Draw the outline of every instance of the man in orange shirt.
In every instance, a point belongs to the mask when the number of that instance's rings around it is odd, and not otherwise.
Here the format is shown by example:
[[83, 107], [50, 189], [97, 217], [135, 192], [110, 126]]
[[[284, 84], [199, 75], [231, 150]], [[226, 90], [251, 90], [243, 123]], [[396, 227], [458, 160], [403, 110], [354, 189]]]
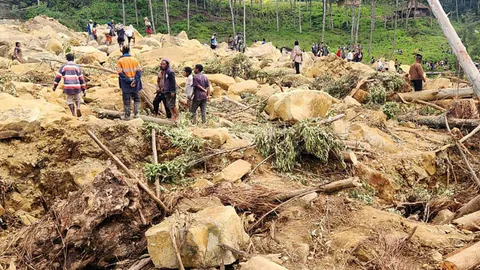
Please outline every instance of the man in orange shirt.
[[130, 55], [130, 49], [128, 46], [124, 46], [122, 49], [123, 56], [118, 59], [117, 64], [117, 72], [119, 75], [119, 85], [122, 91], [122, 94], [124, 106], [124, 119], [129, 121], [131, 112], [131, 108], [130, 104], [132, 98], [134, 101], [134, 118], [138, 118], [140, 109], [140, 98], [138, 93], [142, 88], [142, 80], [141, 82], [142, 70], [139, 61], [135, 58]]
[[422, 66], [422, 55], [418, 54], [416, 56], [416, 62], [412, 65], [411, 66], [409, 71], [409, 75], [411, 83], [414, 89], [414, 91], [421, 91], [423, 88], [423, 83], [421, 83], [426, 81], [424, 73]]

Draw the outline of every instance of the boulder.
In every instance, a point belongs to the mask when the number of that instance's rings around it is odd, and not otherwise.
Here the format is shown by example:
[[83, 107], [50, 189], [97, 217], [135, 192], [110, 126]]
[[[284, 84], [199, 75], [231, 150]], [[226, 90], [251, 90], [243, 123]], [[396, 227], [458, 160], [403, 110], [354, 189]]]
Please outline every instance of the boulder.
[[2, 205], [0, 205], [0, 217], [2, 217], [6, 212]]
[[214, 177], [214, 182], [218, 182], [225, 181], [233, 182], [239, 180], [244, 176], [251, 171], [252, 167], [252, 166], [249, 162], [239, 159], [226, 167], [219, 173]]
[[249, 80], [241, 82], [240, 82], [229, 86], [228, 91], [229, 94], [240, 95], [244, 94], [245, 93], [254, 93], [257, 91], [258, 83], [254, 80]]
[[181, 31], [177, 36], [177, 38], [184, 40], [188, 40], [188, 36], [186, 32], [185, 31]]
[[432, 90], [449, 88], [451, 85], [451, 81], [447, 78], [437, 78], [435, 79], [428, 79], [424, 86], [424, 90]]
[[304, 76], [300, 74], [290, 74], [285, 76], [284, 76], [281, 81], [281, 85], [285, 87], [289, 87], [296, 88], [300, 86], [306, 85], [310, 85], [311, 83], [311, 81], [307, 78]]
[[28, 213], [22, 210], [18, 210], [20, 211], [15, 212], [15, 216], [16, 216], [19, 218], [23, 225], [27, 226], [31, 225], [37, 221], [37, 218], [34, 217]]
[[369, 126], [363, 123], [358, 123], [358, 122], [351, 125], [350, 130], [350, 140], [358, 140], [367, 142], [379, 151], [384, 151], [390, 153], [396, 153], [402, 151], [389, 136], [384, 132], [377, 128]]
[[11, 65], [12, 61], [6, 58], [2, 57], [0, 57], [0, 69], [9, 69]]
[[142, 63], [142, 67], [157, 68], [159, 65], [160, 61], [163, 57], [167, 57], [171, 62], [172, 65], [179, 66], [192, 66], [199, 63], [204, 63], [210, 61], [215, 57], [211, 49], [198, 44], [199, 45], [185, 47], [183, 46], [172, 46], [159, 48], [148, 51], [144, 51], [140, 53], [139, 59]]
[[235, 79], [229, 76], [222, 74], [208, 74], [206, 75], [210, 82], [215, 84], [220, 87], [224, 90], [228, 90], [230, 86], [236, 83]]
[[371, 168], [361, 163], [355, 167], [355, 172], [362, 181], [368, 184], [374, 188], [377, 196], [382, 199], [389, 203], [393, 202], [395, 191], [397, 187], [395, 181], [385, 174], [381, 172]]
[[61, 42], [57, 39], [53, 37], [49, 40], [49, 41], [46, 47], [47, 50], [55, 52], [57, 55], [63, 53], [63, 46]]
[[191, 187], [199, 189], [203, 189], [207, 187], [209, 187], [215, 185], [211, 182], [205, 179], [197, 179], [194, 184], [191, 185]]
[[263, 84], [262, 86], [261, 84], [256, 93], [256, 95], [263, 98], [267, 98], [273, 95], [274, 93], [279, 92], [280, 92], [280, 89], [277, 88], [277, 89], [273, 87], [268, 84]]
[[171, 241], [170, 232], [173, 226], [179, 227], [184, 239], [179, 251], [184, 267], [189, 268], [206, 268], [220, 266], [222, 262], [226, 265], [232, 264], [238, 259], [237, 255], [227, 250], [223, 251], [219, 245], [220, 243], [240, 250], [246, 246], [249, 241], [249, 237], [244, 230], [242, 221], [232, 206], [216, 206], [209, 207], [196, 213], [179, 216], [171, 216], [167, 218], [162, 222], [148, 229], [145, 234], [148, 245], [148, 252], [156, 268], [162, 268], [179, 269], [176, 253]]
[[38, 127], [44, 122], [58, 120], [65, 116], [65, 111], [61, 106], [49, 103], [42, 99], [32, 100], [23, 100], [12, 96], [6, 93], [0, 93], [0, 131], [4, 131], [8, 130], [22, 132], [29, 132]]
[[142, 45], [146, 45], [150, 46], [154, 48], [158, 48], [162, 47], [162, 44], [154, 38], [150, 37], [151, 38], [145, 37], [147, 38], [144, 38], [138, 42], [137, 43], [137, 44]]
[[256, 58], [260, 60], [266, 59], [270, 59], [273, 61], [277, 61], [282, 55], [280, 51], [270, 42], [260, 46], [254, 47], [247, 47], [245, 53], [246, 57]]
[[245, 263], [241, 264], [241, 270], [288, 270], [288, 269], [267, 259], [267, 258], [260, 256], [254, 256]]
[[106, 62], [108, 59], [108, 58], [105, 52], [97, 51], [99, 52], [91, 52], [87, 53], [79, 58], [77, 61], [78, 64], [94, 64], [95, 62], [102, 63]]
[[215, 147], [219, 147], [222, 146], [230, 137], [230, 135], [227, 128], [189, 128], [190, 132], [195, 136], [209, 141], [213, 143]]
[[304, 90], [294, 90], [292, 91], [275, 94], [269, 98], [265, 111], [269, 114], [271, 120], [280, 118], [285, 121], [294, 122], [300, 121], [306, 119], [318, 117], [325, 117], [334, 100], [330, 95], [322, 91]]
[[447, 224], [451, 222], [453, 219], [455, 215], [454, 213], [447, 209], [442, 209], [444, 210], [440, 210], [432, 221], [432, 224], [439, 225]]
[[359, 102], [354, 98], [350, 96], [348, 96], [344, 98], [344, 102], [347, 106], [351, 107], [349, 106], [353, 106], [360, 107], [361, 105], [361, 103]]

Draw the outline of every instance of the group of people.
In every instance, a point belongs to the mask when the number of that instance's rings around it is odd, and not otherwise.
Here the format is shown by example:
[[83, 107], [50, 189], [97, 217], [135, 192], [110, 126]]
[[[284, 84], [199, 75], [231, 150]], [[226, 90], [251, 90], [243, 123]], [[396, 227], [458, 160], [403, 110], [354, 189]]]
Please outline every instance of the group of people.
[[325, 45], [324, 42], [321, 42], [321, 44], [315, 43], [313, 44], [311, 49], [313, 54], [318, 57], [325, 56], [329, 55], [330, 53], [328, 46]]
[[[244, 39], [242, 34], [241, 33], [237, 33], [233, 38], [231, 34], [227, 40], [228, 48], [236, 51], [241, 52], [245, 50], [244, 43]], [[265, 39], [262, 40], [265, 42]]]
[[[122, 55], [117, 61], [117, 71], [119, 78], [119, 86], [122, 91], [122, 96], [124, 108], [124, 112], [123, 119], [127, 120], [131, 119], [131, 103], [133, 99], [133, 118], [138, 118], [140, 111], [140, 100], [139, 91], [143, 89], [142, 80], [142, 69], [139, 61], [130, 54], [130, 48], [127, 44], [122, 47]], [[70, 53], [66, 55], [67, 62], [61, 66], [55, 77], [53, 90], [54, 92], [63, 77], [64, 83], [64, 92], [67, 104], [73, 116], [78, 117], [83, 116], [80, 109], [82, 92], [85, 97], [86, 89], [86, 83], [80, 67], [74, 62], [75, 58], [73, 54]], [[175, 73], [171, 67], [169, 60], [164, 58], [160, 64], [160, 71], [157, 78], [156, 94], [153, 101], [153, 113], [158, 117], [160, 106], [163, 103], [167, 117], [173, 121], [177, 121], [179, 115], [179, 111], [177, 107], [177, 91], [179, 87], [176, 82]], [[206, 123], [206, 116], [207, 100], [209, 100], [211, 86], [209, 80], [203, 73], [203, 66], [200, 64], [196, 64], [193, 71], [191, 67], [185, 67], [183, 75], [187, 78], [185, 88], [186, 97], [192, 114], [192, 122], [196, 124], [196, 114], [200, 107], [202, 123]]]
[[[115, 24], [114, 19], [108, 22], [104, 32], [105, 38], [105, 45], [109, 45], [113, 44], [113, 37], [117, 36], [117, 41], [121, 49], [125, 45], [125, 41], [128, 41], [128, 45], [130, 46], [131, 42], [135, 45], [135, 40], [134, 29], [132, 25], [126, 27], [122, 24]], [[92, 20], [90, 20], [86, 27], [86, 31], [88, 34], [88, 41], [94, 40], [98, 42], [98, 38], [97, 31], [98, 24]], [[145, 18], [147, 21], [149, 19]]]

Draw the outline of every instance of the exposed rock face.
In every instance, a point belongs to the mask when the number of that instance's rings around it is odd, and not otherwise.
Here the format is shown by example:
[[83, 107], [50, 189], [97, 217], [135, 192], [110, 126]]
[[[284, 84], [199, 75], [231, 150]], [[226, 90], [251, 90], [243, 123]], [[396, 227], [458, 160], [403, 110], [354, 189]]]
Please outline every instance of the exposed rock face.
[[283, 77], [281, 82], [282, 86], [286, 87], [290, 87], [295, 88], [305, 85], [310, 85], [311, 83], [311, 81], [307, 78], [304, 76], [300, 74], [291, 74], [284, 77]]
[[322, 91], [300, 90], [294, 90], [292, 91], [275, 94], [269, 98], [265, 111], [270, 115], [270, 119], [277, 119], [279, 118], [285, 121], [295, 122], [310, 118], [321, 117], [325, 117], [330, 107], [334, 101], [330, 95]]
[[237, 260], [236, 255], [229, 251], [223, 251], [218, 244], [224, 244], [240, 250], [248, 243], [249, 237], [245, 232], [240, 218], [236, 213], [233, 207], [229, 206], [213, 206], [205, 209], [196, 213], [179, 216], [172, 216], [164, 220], [163, 222], [152, 227], [145, 233], [148, 244], [148, 251], [153, 262], [157, 268], [161, 268], [178, 269], [179, 266], [177, 260], [170, 236], [170, 232], [173, 226], [177, 226], [184, 241], [180, 249], [180, 253], [184, 266], [190, 268], [206, 268], [219, 266], [223, 262], [227, 265], [231, 264]]
[[245, 175], [251, 171], [252, 167], [252, 166], [249, 162], [242, 160], [237, 160], [229, 165], [225, 168], [218, 174], [215, 176], [214, 181], [217, 182], [226, 181], [233, 182], [239, 180]]

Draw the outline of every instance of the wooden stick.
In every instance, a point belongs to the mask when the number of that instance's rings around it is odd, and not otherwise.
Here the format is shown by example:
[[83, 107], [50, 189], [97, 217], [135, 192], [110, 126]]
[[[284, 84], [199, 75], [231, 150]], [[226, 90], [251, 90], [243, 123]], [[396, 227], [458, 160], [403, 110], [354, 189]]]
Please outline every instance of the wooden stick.
[[[446, 128], [444, 118], [444, 114], [436, 116], [429, 116], [407, 115], [397, 116], [398, 121], [410, 121], [416, 123], [420, 125], [425, 125], [434, 128]], [[451, 127], [459, 127], [473, 129], [480, 125], [480, 119], [468, 119], [448, 118], [448, 122]]]
[[248, 106], [244, 108], [232, 113], [231, 115], [230, 113], [230, 116], [235, 115], [239, 113], [247, 110], [258, 105], [262, 104], [264, 102], [268, 101], [270, 97], [277, 93], [279, 91], [277, 90], [274, 92], [266, 98], [259, 102]]
[[[155, 128], [152, 128], [151, 132], [152, 142], [152, 148], [154, 164], [157, 165], [158, 163], [158, 157], [156, 141], [156, 132]], [[158, 178], [156, 175], [155, 180], [156, 196], [160, 198], [160, 189], [159, 176]]]
[[270, 155], [264, 159], [258, 164], [257, 164], [249, 174], [249, 176], [253, 175], [253, 174], [256, 170], [257, 169], [269, 159], [275, 155], [274, 153]]
[[[480, 131], [480, 125], [479, 125], [468, 134], [466, 135], [458, 141], [461, 143], [465, 142], [467, 140]], [[439, 149], [434, 152], [443, 151], [450, 147], [455, 146], [455, 144], [449, 144], [445, 145]]]
[[[123, 113], [118, 111], [102, 109], [97, 109], [93, 110], [98, 114], [100, 118], [121, 118], [123, 115]], [[171, 126], [176, 125], [175, 123], [169, 120], [143, 115], [139, 115], [139, 118], [143, 120], [148, 122], [152, 122], [161, 125], [167, 125]]]
[[181, 257], [177, 242], [176, 235], [176, 229], [175, 224], [171, 227], [170, 231], [170, 235], [171, 241], [175, 251], [180, 270], [185, 270]]
[[232, 99], [227, 96], [223, 96], [223, 98], [222, 96], [223, 100], [228, 101], [237, 105], [238, 106], [239, 106], [243, 108], [248, 108], [248, 106], [246, 105], [236, 101]]
[[441, 107], [440, 106], [433, 103], [428, 102], [426, 101], [415, 99], [413, 101], [414, 103], [418, 103], [424, 105], [429, 106], [437, 110], [439, 110], [443, 112], [448, 111], [445, 108]]
[[472, 199], [456, 211], [455, 218], [457, 219], [465, 215], [478, 211], [480, 211], [480, 195], [478, 195]]
[[140, 208], [138, 208], [139, 213], [140, 217], [141, 220], [143, 225], [147, 225], [147, 222]]
[[338, 115], [324, 119], [319, 121], [318, 124], [325, 124], [330, 123], [336, 121], [345, 117], [345, 114], [338, 114]]
[[221, 249], [231, 251], [233, 253], [238, 255], [242, 257], [247, 257], [248, 255], [248, 253], [244, 251], [239, 250], [225, 244], [221, 243], [218, 244], [218, 245]]
[[112, 158], [123, 171], [129, 175], [129, 177], [136, 181], [136, 182], [140, 189], [144, 190], [157, 204], [159, 206], [167, 213], [169, 213], [169, 209], [168, 208], [145, 184], [140, 181], [139, 180], [136, 175], [123, 164], [101, 141], [94, 135], [92, 131], [88, 130], [87, 129], [87, 134], [91, 137], [104, 152]]
[[147, 258], [145, 258], [138, 261], [129, 268], [127, 269], [130, 270], [140, 270], [144, 268], [146, 266], [151, 262], [151, 258], [149, 257]]

